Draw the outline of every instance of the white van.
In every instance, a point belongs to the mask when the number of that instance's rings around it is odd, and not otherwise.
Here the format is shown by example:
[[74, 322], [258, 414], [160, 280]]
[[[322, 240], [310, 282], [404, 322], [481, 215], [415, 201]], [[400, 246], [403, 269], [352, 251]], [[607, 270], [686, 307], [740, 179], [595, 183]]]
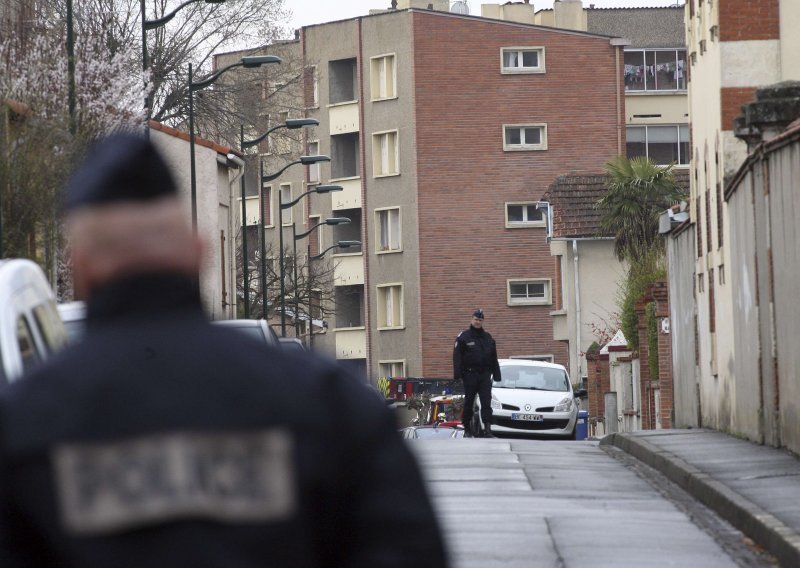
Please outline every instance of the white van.
[[33, 261], [22, 259], [0, 260], [0, 385], [5, 385], [19, 378], [22, 374], [65, 345], [67, 337], [65, 330], [56, 308], [55, 296], [41, 268]]

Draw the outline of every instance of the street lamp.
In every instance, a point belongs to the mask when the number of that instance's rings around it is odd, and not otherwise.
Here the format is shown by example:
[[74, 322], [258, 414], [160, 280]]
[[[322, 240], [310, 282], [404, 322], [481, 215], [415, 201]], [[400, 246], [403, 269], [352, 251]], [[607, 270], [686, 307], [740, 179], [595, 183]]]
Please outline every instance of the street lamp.
[[[240, 178], [241, 202], [242, 226], [242, 257], [243, 277], [244, 299], [244, 318], [249, 319], [250, 315], [249, 292], [249, 272], [247, 267], [248, 251], [247, 246], [246, 223], [246, 212], [245, 177], [243, 174]], [[288, 119], [282, 124], [277, 125], [269, 129], [263, 134], [255, 139], [247, 141], [244, 140], [244, 125], [240, 125], [240, 151], [244, 152], [245, 149], [258, 145], [262, 141], [271, 133], [280, 128], [295, 129], [307, 127], [318, 126], [320, 121], [310, 118], [302, 118], [300, 119]], [[261, 194], [261, 190], [259, 190], [259, 197]]]
[[361, 246], [361, 241], [341, 240], [335, 244], [328, 247], [320, 253], [316, 255], [309, 257], [309, 260], [318, 260], [322, 258], [325, 254], [331, 250], [338, 248], [345, 248]]
[[[308, 230], [300, 234], [296, 234], [296, 227], [294, 223], [292, 224], [293, 244], [293, 270], [294, 284], [295, 306], [294, 318], [295, 320], [295, 336], [299, 335], [299, 323], [298, 319], [299, 305], [299, 301], [297, 289], [298, 276], [297, 271], [297, 241], [306, 237], [319, 227], [323, 225], [328, 225], [333, 226], [343, 224], [348, 224], [351, 222], [350, 218], [344, 217], [331, 217], [314, 225]], [[286, 311], [283, 303], [282, 305], [282, 311]]]
[[[146, 20], [146, 13], [145, 0], [140, 0], [141, 14], [142, 52], [143, 70], [146, 74], [149, 65], [147, 45], [147, 36], [146, 32], [163, 26], [173, 19], [180, 10], [185, 7], [201, 0], [189, 0], [180, 5], [170, 13], [160, 18], [153, 20]], [[146, 113], [145, 120], [145, 130], [148, 131], [147, 121], [149, 120], [151, 111], [151, 104], [149, 88], [146, 88], [145, 99], [145, 109]], [[225, 2], [225, 0], [203, 0], [209, 4], [217, 4]]]
[[191, 200], [192, 225], [195, 232], [197, 231], [196, 175], [195, 160], [195, 143], [194, 124], [193, 101], [193, 93], [211, 85], [221, 76], [226, 72], [236, 67], [255, 68], [260, 67], [265, 64], [279, 63], [283, 62], [280, 57], [268, 55], [266, 56], [243, 56], [240, 61], [229, 65], [214, 73], [205, 79], [197, 82], [193, 82], [192, 63], [189, 64], [188, 80], [189, 100], [190, 160]]
[[[282, 302], [285, 291], [284, 279], [285, 273], [285, 268], [283, 248], [284, 243], [283, 234], [283, 218], [282, 211], [291, 207], [300, 201], [301, 198], [311, 193], [327, 193], [333, 191], [341, 191], [343, 187], [334, 185], [320, 185], [302, 194], [292, 201], [284, 204], [281, 200], [281, 195], [278, 191], [278, 210], [279, 220], [278, 224], [280, 255], [279, 257], [280, 273], [280, 290]], [[312, 156], [301, 156], [298, 160], [288, 163], [276, 173], [265, 175], [263, 173], [263, 163], [262, 161], [261, 184], [263, 190], [263, 183], [272, 181], [276, 179], [287, 169], [293, 165], [299, 164], [308, 165], [330, 161], [330, 157], [323, 155], [316, 155]], [[282, 310], [281, 319], [281, 324], [282, 336], [286, 337], [285, 322], [285, 314]], [[265, 293], [262, 289], [262, 298], [265, 297]], [[262, 266], [262, 278], [264, 275], [264, 270]], [[265, 281], [262, 279], [262, 288]]]

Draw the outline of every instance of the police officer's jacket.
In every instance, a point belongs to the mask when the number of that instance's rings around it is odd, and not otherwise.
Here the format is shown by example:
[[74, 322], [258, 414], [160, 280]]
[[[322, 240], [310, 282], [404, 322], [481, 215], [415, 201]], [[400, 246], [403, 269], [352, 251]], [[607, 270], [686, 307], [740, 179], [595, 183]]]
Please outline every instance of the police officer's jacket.
[[398, 435], [392, 413], [357, 380], [330, 361], [287, 354], [205, 321], [197, 294], [191, 294], [192, 284], [180, 277], [154, 275], [109, 285], [90, 300], [87, 333], [83, 341], [52, 357], [37, 370], [10, 386], [0, 397], [0, 565], [4, 567], [233, 567], [446, 566], [443, 547], [436, 521], [414, 460]]
[[461, 379], [467, 373], [484, 373], [491, 372], [495, 380], [500, 380], [501, 374], [497, 354], [495, 341], [489, 333], [484, 330], [470, 326], [457, 336], [454, 347], [453, 357], [454, 379]]

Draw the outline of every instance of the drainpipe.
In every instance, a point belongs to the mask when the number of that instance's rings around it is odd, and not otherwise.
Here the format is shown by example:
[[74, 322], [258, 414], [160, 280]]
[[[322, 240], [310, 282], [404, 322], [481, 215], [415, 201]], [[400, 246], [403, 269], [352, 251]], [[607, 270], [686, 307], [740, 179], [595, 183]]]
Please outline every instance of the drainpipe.
[[576, 325], [576, 344], [574, 349], [577, 359], [578, 381], [582, 379], [581, 341], [581, 316], [580, 293], [578, 246], [577, 239], [572, 239], [572, 245], [574, 269], [575, 310]]
[[617, 155], [624, 155], [622, 140], [623, 138], [622, 134], [625, 127], [625, 121], [622, 109], [623, 104], [621, 78], [620, 60], [621, 50], [631, 43], [628, 39], [622, 38], [613, 38], [609, 41], [611, 46], [616, 47], [615, 54], [616, 86], [617, 135]]

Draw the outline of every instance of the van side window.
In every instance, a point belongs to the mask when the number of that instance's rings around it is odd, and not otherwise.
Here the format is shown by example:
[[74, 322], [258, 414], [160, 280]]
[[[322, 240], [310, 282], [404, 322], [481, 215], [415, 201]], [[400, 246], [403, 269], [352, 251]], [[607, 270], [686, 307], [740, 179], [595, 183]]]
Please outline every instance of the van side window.
[[20, 316], [17, 321], [17, 339], [23, 367], [23, 371], [27, 371], [40, 362], [40, 357], [35, 345], [31, 331], [30, 325], [24, 316]]
[[35, 322], [40, 332], [48, 353], [51, 354], [63, 347], [66, 343], [67, 338], [59, 321], [59, 318], [55, 304], [41, 304], [33, 307], [33, 314]]

